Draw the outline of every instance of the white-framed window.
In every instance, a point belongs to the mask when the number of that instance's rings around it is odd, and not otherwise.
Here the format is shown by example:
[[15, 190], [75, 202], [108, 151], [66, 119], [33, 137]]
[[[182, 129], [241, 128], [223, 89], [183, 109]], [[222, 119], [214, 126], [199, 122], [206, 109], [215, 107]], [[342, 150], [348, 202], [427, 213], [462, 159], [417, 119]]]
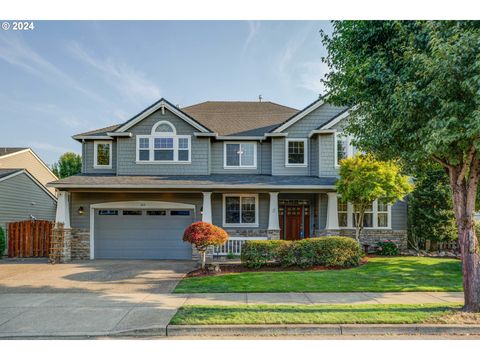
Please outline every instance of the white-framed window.
[[253, 169], [257, 167], [257, 142], [224, 142], [224, 168], [249, 168]]
[[223, 194], [223, 227], [259, 227], [258, 212], [258, 194]]
[[167, 121], [159, 121], [152, 128], [151, 135], [137, 135], [136, 154], [136, 159], [137, 163], [191, 163], [191, 135], [177, 135], [174, 125]]
[[[364, 228], [377, 229], [391, 229], [391, 206], [381, 199], [377, 199], [366, 209], [364, 216]], [[344, 202], [339, 197], [338, 202], [338, 222], [340, 228], [353, 228], [356, 226], [354, 213], [352, 204]]]
[[307, 166], [307, 160], [308, 148], [307, 150], [308, 139], [302, 139], [291, 138], [286, 140], [285, 145], [285, 159], [286, 161], [285, 165], [290, 167], [299, 166]]
[[112, 169], [112, 141], [94, 141], [94, 168], [101, 169]]
[[335, 166], [338, 167], [341, 160], [354, 155], [354, 148], [351, 142], [351, 136], [346, 135], [341, 132], [336, 132], [335, 135]]

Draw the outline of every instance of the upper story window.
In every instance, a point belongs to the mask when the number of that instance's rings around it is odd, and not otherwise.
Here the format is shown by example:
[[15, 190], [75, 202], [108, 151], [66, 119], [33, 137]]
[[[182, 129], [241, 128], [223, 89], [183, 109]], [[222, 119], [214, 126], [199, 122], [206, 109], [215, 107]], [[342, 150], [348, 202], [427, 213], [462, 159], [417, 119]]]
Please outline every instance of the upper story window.
[[354, 155], [354, 148], [351, 142], [351, 136], [346, 135], [341, 132], [335, 133], [335, 166], [339, 166], [341, 160]]
[[112, 169], [112, 141], [94, 141], [94, 168], [103, 169]]
[[257, 142], [225, 142], [224, 145], [224, 168], [256, 168], [257, 150]]
[[307, 139], [286, 139], [286, 166], [307, 166]]
[[175, 127], [169, 121], [160, 121], [153, 126], [150, 135], [137, 135], [136, 157], [136, 161], [142, 163], [189, 163], [191, 160], [191, 136], [187, 135], [177, 135]]
[[[364, 228], [391, 228], [391, 206], [381, 199], [377, 199], [371, 204], [367, 208], [364, 215], [363, 224]], [[356, 222], [353, 209], [353, 205], [349, 203], [343, 202], [338, 198], [338, 220], [340, 228], [351, 228], [355, 227]]]

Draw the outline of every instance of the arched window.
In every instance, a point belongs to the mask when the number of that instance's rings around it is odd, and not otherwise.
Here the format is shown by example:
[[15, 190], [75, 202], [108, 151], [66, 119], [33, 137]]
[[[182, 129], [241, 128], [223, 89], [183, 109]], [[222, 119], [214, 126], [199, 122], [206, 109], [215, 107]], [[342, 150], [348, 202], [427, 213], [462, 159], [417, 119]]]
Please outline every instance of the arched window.
[[176, 130], [174, 126], [174, 125], [167, 121], [158, 121], [152, 128], [152, 135], [156, 133], [169, 133], [176, 134]]
[[190, 163], [190, 152], [191, 136], [187, 135], [177, 135], [176, 129], [174, 125], [167, 121], [159, 121], [152, 126], [151, 133], [150, 135], [137, 135], [137, 153], [136, 160], [140, 163]]

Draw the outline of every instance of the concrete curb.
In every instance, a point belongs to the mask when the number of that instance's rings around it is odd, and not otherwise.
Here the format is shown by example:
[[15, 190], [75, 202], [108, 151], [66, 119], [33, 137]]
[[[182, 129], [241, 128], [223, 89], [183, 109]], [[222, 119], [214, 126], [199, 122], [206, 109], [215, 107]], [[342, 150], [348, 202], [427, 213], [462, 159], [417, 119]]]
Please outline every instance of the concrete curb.
[[327, 324], [323, 325], [293, 324], [291, 325], [167, 325], [167, 337], [184, 336], [278, 336], [301, 335], [305, 336], [320, 335], [443, 335], [447, 334], [452, 335], [480, 335], [480, 325], [459, 325], [425, 324], [361, 324], [343, 325]]

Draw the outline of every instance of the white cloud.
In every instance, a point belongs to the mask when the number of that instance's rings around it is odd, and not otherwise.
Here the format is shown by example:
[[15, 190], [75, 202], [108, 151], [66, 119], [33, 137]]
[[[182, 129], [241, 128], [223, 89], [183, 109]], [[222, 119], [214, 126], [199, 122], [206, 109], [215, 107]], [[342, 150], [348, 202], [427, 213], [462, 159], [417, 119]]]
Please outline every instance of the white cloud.
[[98, 94], [85, 87], [39, 54], [33, 49], [19, 36], [10, 32], [7, 36], [0, 34], [0, 59], [20, 68], [29, 73], [42, 79], [47, 82], [57, 84], [62, 84], [67, 88], [74, 89], [83, 93], [93, 99], [105, 103], [107, 102]]
[[329, 70], [328, 66], [320, 61], [318, 62], [308, 62], [300, 63], [297, 68], [299, 81], [298, 86], [319, 94], [323, 94], [325, 91], [325, 87], [321, 80]]
[[254, 21], [248, 21], [248, 27], [249, 31], [243, 47], [243, 54], [245, 54], [254, 38], [256, 37], [260, 28], [260, 22]]
[[146, 75], [129, 66], [128, 64], [108, 58], [102, 59], [93, 55], [77, 42], [72, 42], [69, 48], [76, 58], [91, 66], [100, 72], [107, 82], [119, 92], [129, 99], [135, 97], [143, 103], [146, 101], [150, 101], [158, 99], [161, 93], [160, 88], [153, 82], [148, 79]]

